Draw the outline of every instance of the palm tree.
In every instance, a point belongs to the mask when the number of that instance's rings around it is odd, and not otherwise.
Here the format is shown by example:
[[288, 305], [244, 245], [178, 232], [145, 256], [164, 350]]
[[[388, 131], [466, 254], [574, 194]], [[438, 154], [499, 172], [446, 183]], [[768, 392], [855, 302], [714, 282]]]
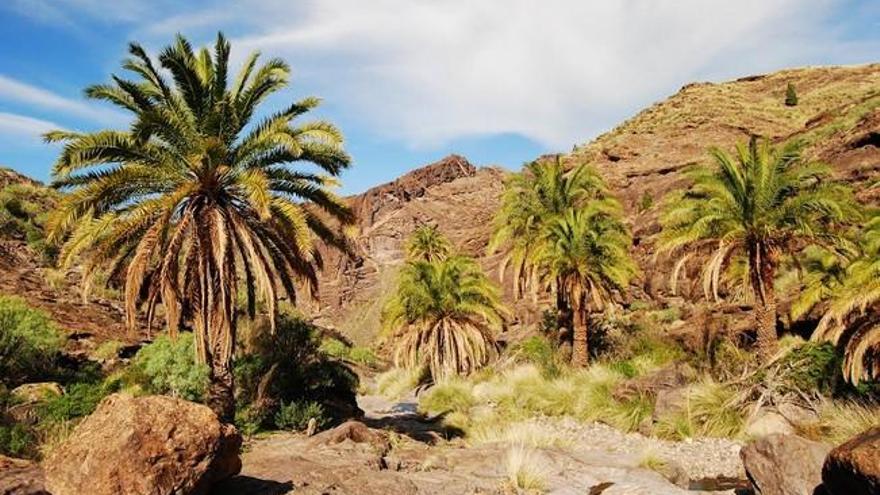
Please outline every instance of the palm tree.
[[383, 324], [387, 339], [393, 341], [395, 365], [416, 369], [426, 366], [432, 378], [437, 381], [454, 374], [467, 374], [488, 363], [497, 350], [494, 335], [502, 326], [506, 312], [500, 301], [497, 289], [488, 279], [473, 259], [458, 255], [450, 255], [429, 261], [419, 258], [411, 258], [402, 269], [395, 294], [386, 304], [383, 313]]
[[[254, 123], [255, 114], [261, 102], [287, 85], [291, 71], [284, 61], [275, 58], [258, 67], [258, 53], [250, 54], [236, 78], [229, 82], [228, 65], [230, 45], [219, 33], [212, 53], [206, 47], [195, 53], [187, 40], [180, 36], [154, 60], [135, 42], [123, 67], [137, 77], [134, 81], [113, 75], [113, 84], [91, 86], [85, 91], [88, 97], [109, 102], [133, 114], [130, 128], [84, 133], [57, 131], [46, 134], [47, 141], [65, 143], [53, 170], [54, 186], [68, 191], [51, 221], [50, 238], [63, 243], [59, 261], [65, 267], [81, 256], [84, 260], [85, 290], [97, 271], [106, 267], [111, 281], [123, 278], [127, 324], [133, 328], [142, 302], [151, 323], [158, 304], [162, 304], [169, 332], [173, 337], [182, 324], [190, 325], [195, 333], [197, 358], [210, 365], [211, 377], [208, 403], [221, 419], [230, 421], [234, 412], [232, 362], [236, 337], [236, 296], [243, 276], [248, 314], [253, 318], [257, 298], [265, 302], [274, 319], [276, 301], [282, 294], [295, 301], [298, 285], [316, 296], [316, 271], [322, 262], [316, 247], [316, 239], [344, 248], [344, 238], [326, 223], [329, 219], [348, 221], [352, 214], [327, 186], [351, 161], [342, 148], [342, 135], [331, 123], [320, 121], [296, 125], [292, 121], [315, 107], [319, 100], [308, 97]], [[296, 162], [319, 168], [325, 176], [293, 167]]]
[[748, 145], [739, 144], [733, 157], [716, 147], [709, 151], [716, 167], [696, 167], [687, 174], [694, 184], [687, 191], [671, 194], [661, 220], [663, 229], [659, 237], [659, 252], [683, 251], [682, 263], [698, 251], [708, 250], [712, 252], [703, 270], [705, 295], [717, 298], [723, 269], [739, 256], [745, 257], [747, 269], [743, 282], [748, 286], [754, 299], [758, 351], [766, 359], [776, 352], [777, 303], [774, 284], [782, 257], [812, 244], [835, 246], [841, 239], [837, 227], [853, 220], [858, 212], [850, 190], [843, 185], [829, 181], [830, 170], [826, 165], [804, 161], [796, 144], [791, 144], [778, 148], [752, 137]]
[[[579, 164], [567, 172], [561, 157], [557, 155], [554, 160], [540, 160], [528, 163], [522, 173], [512, 175], [507, 181], [500, 208], [494, 219], [494, 230], [488, 250], [493, 253], [503, 250], [505, 255], [500, 266], [501, 279], [509, 266], [513, 268], [514, 293], [521, 298], [525, 287], [530, 286], [534, 289], [538, 285], [531, 283], [537, 274], [531, 256], [536, 248], [543, 229], [566, 211], [573, 208], [581, 208], [591, 201], [608, 196], [607, 189], [598, 173], [586, 164]], [[571, 307], [564, 291], [555, 291], [559, 328], [571, 328]]]
[[437, 261], [444, 258], [450, 254], [451, 247], [448, 241], [435, 225], [420, 225], [413, 233], [409, 239], [406, 246], [407, 257], [410, 259], [420, 259], [426, 261]]
[[549, 222], [543, 230], [530, 259], [548, 288], [562, 294], [571, 305], [573, 317], [573, 342], [572, 365], [584, 367], [589, 362], [588, 327], [590, 306], [601, 311], [615, 292], [624, 290], [630, 280], [639, 272], [629, 253], [631, 239], [621, 219], [620, 207], [614, 200], [593, 200], [585, 208], [569, 209]]
[[880, 214], [875, 213], [861, 231], [861, 254], [847, 266], [842, 282], [834, 286], [834, 293], [830, 300], [829, 306], [812, 336], [812, 340], [824, 340], [842, 345], [844, 351], [843, 374], [847, 380], [856, 384], [862, 379], [868, 378], [873, 379], [880, 377], [880, 318], [876, 305], [880, 300]]

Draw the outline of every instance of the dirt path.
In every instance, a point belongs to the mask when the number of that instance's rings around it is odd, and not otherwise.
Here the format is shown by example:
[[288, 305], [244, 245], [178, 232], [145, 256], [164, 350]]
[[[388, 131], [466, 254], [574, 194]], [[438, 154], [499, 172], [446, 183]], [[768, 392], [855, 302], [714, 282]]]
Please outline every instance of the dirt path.
[[[369, 435], [354, 435], [342, 440], [331, 432], [310, 438], [297, 433], [277, 433], [250, 441], [244, 454], [242, 475], [215, 491], [214, 495], [349, 494], [378, 495], [388, 494], [503, 494], [518, 493], [512, 486], [510, 473], [517, 456], [525, 455], [524, 467], [540, 480], [541, 492], [557, 494], [676, 494], [699, 493], [701, 489], [715, 489], [714, 493], [733, 493], [730, 484], [718, 483], [726, 477], [741, 477], [737, 443], [724, 441], [667, 442], [634, 434], [626, 434], [603, 425], [583, 424], [567, 419], [535, 418], [527, 422], [559, 432], [572, 441], [565, 446], [528, 448], [500, 441], [471, 445], [419, 414], [414, 395], [394, 402], [372, 394], [358, 397], [359, 406], [365, 411], [363, 422]], [[662, 474], [644, 467], [647, 454], [664, 462]]]

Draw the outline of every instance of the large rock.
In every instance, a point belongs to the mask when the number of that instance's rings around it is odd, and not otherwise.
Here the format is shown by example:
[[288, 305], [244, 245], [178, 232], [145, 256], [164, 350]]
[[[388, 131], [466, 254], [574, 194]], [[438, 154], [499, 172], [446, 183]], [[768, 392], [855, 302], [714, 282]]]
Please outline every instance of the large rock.
[[774, 434], [782, 434], [787, 435], [796, 433], [794, 426], [781, 414], [772, 410], [762, 410], [752, 419], [748, 423], [745, 430], [746, 435], [752, 438], [758, 438]]
[[0, 495], [50, 495], [45, 491], [44, 484], [44, 478], [42, 470], [36, 463], [24, 460], [11, 458], [0, 455]]
[[827, 490], [833, 495], [850, 495], [875, 494], [880, 493], [880, 428], [874, 428], [860, 434], [834, 449], [827, 457], [822, 470], [822, 477]]
[[237, 474], [241, 468], [239, 453], [241, 437], [233, 426], [222, 424], [211, 410], [205, 406], [170, 397], [154, 396], [136, 398], [123, 394], [114, 394], [103, 400], [95, 412], [76, 427], [71, 436], [55, 450], [44, 463], [47, 489], [54, 495], [88, 494], [93, 495], [187, 495], [204, 494], [213, 483]]
[[740, 454], [748, 477], [757, 491], [762, 495], [822, 495], [822, 464], [830, 449], [827, 445], [792, 435], [772, 434], [761, 438], [743, 447]]

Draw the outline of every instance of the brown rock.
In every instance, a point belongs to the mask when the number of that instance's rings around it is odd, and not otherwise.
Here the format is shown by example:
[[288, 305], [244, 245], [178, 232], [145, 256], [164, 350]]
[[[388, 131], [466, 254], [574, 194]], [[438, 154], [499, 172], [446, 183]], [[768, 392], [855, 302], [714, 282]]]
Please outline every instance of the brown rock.
[[114, 394], [103, 400], [95, 412], [76, 427], [71, 436], [55, 450], [44, 463], [47, 489], [54, 495], [75, 495], [87, 493], [91, 495], [185, 495], [204, 494], [214, 482], [233, 476], [241, 470], [239, 455], [241, 437], [232, 425], [223, 425], [211, 410], [205, 406], [170, 397], [154, 396], [136, 398], [123, 394]]
[[821, 493], [822, 477], [822, 463], [830, 449], [827, 445], [791, 435], [772, 434], [761, 438], [743, 447], [740, 453], [747, 475], [755, 489], [762, 495], [817, 495]]
[[874, 428], [860, 434], [832, 450], [825, 461], [822, 471], [822, 478], [827, 490], [833, 495], [856, 495], [880, 493], [880, 428]]
[[747, 424], [745, 431], [748, 436], [754, 438], [758, 438], [773, 434], [795, 434], [795, 427], [782, 415], [776, 411], [768, 410], [762, 410], [752, 419]]
[[315, 445], [333, 445], [349, 440], [355, 443], [363, 443], [373, 445], [383, 452], [389, 450], [389, 444], [388, 440], [381, 432], [371, 429], [363, 423], [358, 421], [348, 421], [335, 428], [317, 434], [312, 437], [312, 443]]
[[0, 495], [49, 495], [44, 486], [44, 477], [43, 472], [39, 465], [33, 462], [25, 460], [11, 458], [0, 455]]

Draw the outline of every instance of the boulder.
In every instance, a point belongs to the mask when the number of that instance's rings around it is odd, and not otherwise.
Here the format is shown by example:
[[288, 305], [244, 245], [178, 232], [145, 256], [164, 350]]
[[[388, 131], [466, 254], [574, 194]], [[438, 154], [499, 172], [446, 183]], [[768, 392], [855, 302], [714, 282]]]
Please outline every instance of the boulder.
[[628, 400], [639, 396], [654, 395], [658, 394], [660, 391], [679, 388], [685, 385], [695, 376], [695, 372], [691, 367], [686, 364], [677, 364], [675, 365], [666, 367], [644, 376], [628, 380], [619, 385], [613, 392], [614, 397], [619, 400]]
[[771, 434], [750, 443], [743, 447], [740, 454], [748, 477], [757, 492], [763, 495], [817, 495], [821, 493], [822, 477], [822, 464], [831, 447], [793, 435]]
[[880, 428], [873, 428], [858, 435], [832, 450], [826, 459], [822, 471], [822, 477], [827, 490], [833, 495], [856, 495], [880, 493]]
[[684, 408], [686, 404], [686, 387], [663, 389], [657, 392], [654, 408], [652, 415], [652, 420], [656, 422]]
[[114, 394], [104, 399], [93, 414], [79, 424], [68, 439], [56, 448], [44, 463], [47, 490], [54, 495], [71, 495], [87, 493], [91, 495], [193, 495], [206, 493], [212, 484], [236, 474], [242, 469], [239, 454], [242, 438], [233, 426], [221, 423], [213, 412], [205, 406], [174, 398], [161, 396], [135, 397], [124, 394]]
[[0, 455], [0, 494], [5, 495], [49, 495], [44, 486], [44, 478], [42, 470], [39, 465], [33, 462], [25, 460], [11, 458]]
[[44, 401], [51, 398], [63, 395], [64, 391], [58, 383], [52, 382], [41, 382], [37, 383], [30, 383], [21, 385], [15, 388], [11, 391], [11, 395], [23, 403], [34, 403]]
[[791, 423], [785, 417], [779, 413], [771, 410], [761, 410], [747, 425], [745, 431], [748, 436], [754, 438], [758, 438], [774, 434], [790, 435], [795, 433], [795, 429]]

